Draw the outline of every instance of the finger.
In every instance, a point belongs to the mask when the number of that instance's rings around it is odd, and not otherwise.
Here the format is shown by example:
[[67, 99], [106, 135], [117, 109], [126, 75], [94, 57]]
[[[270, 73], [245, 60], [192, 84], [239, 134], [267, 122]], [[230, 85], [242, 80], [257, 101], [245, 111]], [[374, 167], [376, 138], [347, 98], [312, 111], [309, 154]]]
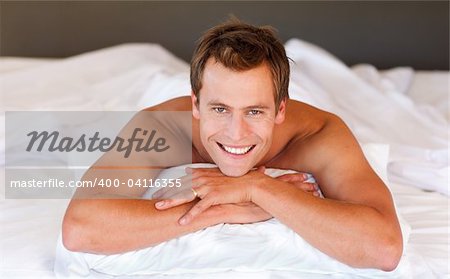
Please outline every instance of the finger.
[[298, 181], [300, 182], [307, 181], [308, 177], [308, 175], [304, 173], [294, 173], [292, 174], [291, 175], [291, 176], [293, 180], [294, 181]]
[[277, 177], [275, 178], [286, 182], [302, 182], [306, 180], [307, 179], [307, 175], [303, 173], [288, 173], [290, 174], [285, 174]]
[[320, 197], [320, 192], [311, 188], [312, 189], [299, 189], [301, 190], [308, 194], [312, 195], [316, 197]]
[[305, 187], [305, 190], [313, 191], [317, 191], [318, 189], [318, 187], [316, 183], [302, 183], [303, 187]]
[[181, 188], [186, 189], [193, 187], [192, 186], [192, 175], [187, 175], [180, 178], [180, 180]]
[[264, 175], [266, 168], [265, 166], [261, 166], [257, 168], [257, 171], [263, 173]]
[[277, 180], [280, 180], [286, 182], [290, 182], [291, 180], [291, 176], [289, 174], [286, 174], [276, 177]]
[[[167, 186], [160, 189], [155, 192], [152, 196], [153, 199], [166, 199], [182, 190], [190, 187], [189, 180], [186, 183], [186, 179], [180, 178], [180, 185], [182, 186], [176, 187], [169, 187]], [[189, 185], [185, 185], [188, 184], [189, 184]]]
[[[202, 187], [206, 187], [210, 182], [211, 184], [213, 180], [214, 179], [210, 177], [201, 176], [194, 178], [192, 180], [192, 186], [191, 188], [198, 192], [199, 197], [203, 197], [201, 195], [201, 189]], [[204, 194], [208, 193], [208, 191], [203, 191], [203, 195]]]
[[210, 199], [202, 199], [195, 205], [181, 218], [180, 217], [179, 224], [181, 225], [185, 225], [191, 222], [197, 216], [213, 205], [209, 200]]
[[159, 210], [163, 210], [175, 207], [176, 206], [186, 203], [188, 201], [181, 199], [164, 199], [166, 200], [157, 201], [159, 202], [155, 203], [155, 208]]
[[189, 202], [195, 200], [199, 195], [196, 190], [195, 190], [192, 188], [183, 188], [182, 190], [176, 191], [171, 192], [169, 196], [165, 197], [165, 199], [176, 200], [181, 200], [187, 202]]
[[194, 200], [197, 196], [193, 190], [191, 188], [187, 189], [184, 189], [180, 191], [176, 192], [173, 192], [172, 195], [166, 197], [163, 199], [169, 199], [174, 200], [179, 199], [189, 201], [187, 202]]
[[210, 189], [208, 186], [203, 185], [196, 184], [198, 185], [194, 185], [191, 189], [191, 191], [195, 196], [195, 197], [200, 199], [204, 199], [207, 194], [209, 193]]
[[193, 193], [191, 189], [188, 190], [180, 191], [169, 197], [156, 203], [155, 202], [155, 207], [160, 210], [163, 210], [175, 207], [179, 205], [187, 203], [193, 201], [197, 196]]
[[316, 183], [300, 182], [295, 182], [291, 184], [304, 191], [311, 191], [309, 192], [316, 191], [318, 188]]

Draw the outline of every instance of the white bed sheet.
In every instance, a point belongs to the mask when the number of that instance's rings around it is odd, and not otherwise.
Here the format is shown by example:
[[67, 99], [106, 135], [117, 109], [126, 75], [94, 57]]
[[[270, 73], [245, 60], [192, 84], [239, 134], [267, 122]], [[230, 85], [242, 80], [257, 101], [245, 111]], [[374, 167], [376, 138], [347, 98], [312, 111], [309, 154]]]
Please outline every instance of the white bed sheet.
[[[350, 69], [329, 54], [317, 47], [298, 40], [292, 40], [285, 45], [289, 54], [296, 63], [292, 70], [291, 96], [336, 113], [345, 119], [361, 142], [375, 142], [391, 144], [391, 166], [389, 173], [390, 186], [399, 210], [412, 228], [409, 242], [406, 248], [417, 278], [447, 278], [449, 274], [448, 260], [449, 242], [449, 199], [444, 194], [448, 192], [448, 172], [448, 106], [442, 105], [448, 102], [448, 72], [416, 72], [407, 68], [379, 71], [369, 65], [359, 65]], [[3, 119], [5, 110], [138, 110], [170, 98], [189, 94], [188, 65], [157, 45], [143, 44], [128, 44], [88, 53], [71, 58], [51, 61], [8, 58], [4, 64], [5, 58], [0, 58], [0, 103]], [[54, 250], [67, 200], [5, 200], [2, 188], [0, 203], [0, 278], [53, 278]], [[291, 278], [294, 274], [278, 272], [243, 274], [229, 272], [208, 276], [208, 278], [264, 278], [274, 276], [281, 278]], [[2, 158], [0, 165], [4, 165], [4, 121], [2, 118], [0, 133], [0, 151]], [[410, 174], [411, 168], [423, 176], [418, 179]], [[399, 132], [412, 122], [412, 129], [403, 133]], [[425, 192], [417, 187], [439, 191], [443, 193]], [[4, 189], [4, 168], [1, 167], [1, 182]]]
[[[2, 224], [0, 231], [0, 248], [1, 253], [0, 278], [54, 278], [53, 271], [56, 244], [63, 215], [68, 202], [67, 200], [0, 200], [0, 224]], [[449, 273], [448, 266], [449, 237], [448, 208], [448, 198], [440, 194], [430, 192], [426, 193], [418, 188], [393, 183], [390, 187], [399, 211], [412, 228], [408, 244], [405, 248], [413, 270], [414, 278], [447, 278]], [[207, 278], [264, 278], [270, 275], [276, 275], [280, 278], [290, 278], [294, 273], [286, 271], [267, 271], [269, 272], [252, 273], [228, 272], [213, 275], [209, 274]], [[150, 278], [199, 278], [198, 275], [189, 275], [164, 277], [156, 275]], [[325, 278], [317, 274], [315, 278]]]

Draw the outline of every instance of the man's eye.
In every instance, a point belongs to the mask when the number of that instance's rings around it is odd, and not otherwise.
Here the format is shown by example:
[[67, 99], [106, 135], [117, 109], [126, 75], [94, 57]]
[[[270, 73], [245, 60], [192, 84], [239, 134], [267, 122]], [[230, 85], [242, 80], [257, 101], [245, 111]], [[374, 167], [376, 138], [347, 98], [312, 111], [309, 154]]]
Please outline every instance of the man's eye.
[[222, 113], [226, 112], [226, 109], [222, 107], [217, 107], [213, 108], [214, 111], [218, 113]]
[[254, 109], [249, 111], [249, 115], [256, 116], [262, 114], [262, 111]]

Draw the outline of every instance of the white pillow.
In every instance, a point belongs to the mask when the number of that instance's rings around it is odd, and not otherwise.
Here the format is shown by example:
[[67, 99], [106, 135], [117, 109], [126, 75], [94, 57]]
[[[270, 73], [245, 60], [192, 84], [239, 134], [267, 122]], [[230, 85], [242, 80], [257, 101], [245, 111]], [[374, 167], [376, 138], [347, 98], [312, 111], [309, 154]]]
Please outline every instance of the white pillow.
[[[118, 276], [125, 275], [145, 275], [224, 272], [231, 270], [243, 272], [254, 272], [268, 270], [274, 270], [307, 272], [311, 274], [340, 274], [375, 276], [388, 274], [407, 279], [409, 270], [407, 263], [403, 259], [395, 271], [387, 273], [379, 270], [371, 269], [358, 269], [347, 266], [319, 251], [304, 240], [292, 230], [274, 219], [252, 224], [219, 224], [145, 249], [109, 256], [84, 253], [70, 252], [63, 247], [60, 236], [57, 251], [57, 258], [55, 264], [55, 272], [58, 277], [79, 276], [91, 276], [98, 274]], [[385, 177], [387, 158], [386, 154], [378, 152], [384, 148], [378, 145], [366, 145], [363, 150], [374, 168], [380, 176]], [[177, 178], [184, 175], [184, 167], [177, 167], [165, 171], [159, 176], [162, 178]], [[401, 219], [402, 232], [405, 244], [409, 235], [409, 226]], [[289, 171], [267, 170], [267, 175], [278, 176]], [[211, 166], [203, 164], [194, 166]], [[146, 195], [151, 196], [152, 192]]]

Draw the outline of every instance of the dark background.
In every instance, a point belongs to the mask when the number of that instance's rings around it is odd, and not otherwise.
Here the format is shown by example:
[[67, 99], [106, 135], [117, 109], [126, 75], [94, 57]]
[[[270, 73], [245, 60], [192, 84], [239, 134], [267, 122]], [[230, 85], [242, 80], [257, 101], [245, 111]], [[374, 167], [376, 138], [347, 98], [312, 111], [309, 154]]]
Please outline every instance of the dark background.
[[230, 13], [250, 23], [260, 25], [272, 25], [278, 29], [280, 37], [283, 41], [295, 37], [314, 43], [326, 49], [349, 65], [360, 63], [369, 63], [381, 68], [388, 68], [396, 66], [411, 66], [417, 69], [432, 69], [449, 70], [449, 1], [443, 1], [285, 1], [240, 1], [197, 2], [175, 1], [93, 1], [59, 2], [29, 1], [0, 1], [0, 56], [65, 57], [125, 42], [149, 42], [158, 43], [185, 60], [189, 61], [196, 41], [203, 31], [227, 18]]

